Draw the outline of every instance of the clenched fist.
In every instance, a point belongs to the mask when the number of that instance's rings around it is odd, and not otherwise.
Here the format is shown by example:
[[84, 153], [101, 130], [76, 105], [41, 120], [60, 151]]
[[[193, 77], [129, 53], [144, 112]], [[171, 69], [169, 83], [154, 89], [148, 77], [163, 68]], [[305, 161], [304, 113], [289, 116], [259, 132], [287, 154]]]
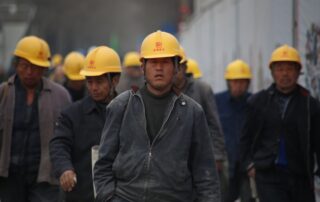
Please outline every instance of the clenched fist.
[[64, 172], [60, 177], [60, 184], [62, 188], [65, 192], [69, 192], [72, 191], [72, 190], [76, 184], [76, 175], [74, 171], [72, 170], [68, 170]]

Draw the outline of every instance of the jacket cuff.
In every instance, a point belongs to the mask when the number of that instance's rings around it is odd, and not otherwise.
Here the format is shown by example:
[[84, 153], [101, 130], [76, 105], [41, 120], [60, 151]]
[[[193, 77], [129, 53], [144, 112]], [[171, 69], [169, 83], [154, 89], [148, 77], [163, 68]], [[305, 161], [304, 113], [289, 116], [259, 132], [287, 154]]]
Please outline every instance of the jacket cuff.
[[252, 162], [250, 163], [249, 164], [246, 168], [247, 172], [248, 171], [254, 167], [254, 163]]
[[70, 165], [61, 166], [59, 169], [58, 171], [57, 169], [56, 176], [58, 179], [59, 179], [62, 174], [66, 171], [68, 170], [72, 170], [75, 171], [74, 167], [70, 164]]
[[218, 161], [222, 161], [226, 160], [226, 156], [222, 154], [214, 154], [215, 160]]

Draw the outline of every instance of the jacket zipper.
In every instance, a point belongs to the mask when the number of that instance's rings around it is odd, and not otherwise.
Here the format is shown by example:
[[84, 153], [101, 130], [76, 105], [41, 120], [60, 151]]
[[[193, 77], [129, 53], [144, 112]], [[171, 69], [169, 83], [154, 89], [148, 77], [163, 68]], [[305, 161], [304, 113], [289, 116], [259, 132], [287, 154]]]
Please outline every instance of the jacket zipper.
[[175, 104], [178, 99], [178, 97], [174, 97], [173, 101], [172, 101], [169, 109], [169, 113], [168, 114], [164, 120], [164, 121], [159, 131], [158, 132], [158, 133], [154, 139], [152, 143], [152, 144], [151, 148], [152, 147], [154, 143], [158, 138], [160, 136], [161, 132], [169, 119], [169, 117], [170, 117], [173, 110]]
[[147, 176], [148, 171], [149, 173], [151, 159], [152, 157], [152, 143], [150, 146], [150, 141], [148, 136], [146, 120], [145, 119], [145, 107], [144, 103], [142, 99], [139, 95], [136, 94], [142, 104], [143, 108], [144, 123], [143, 123], [146, 136], [146, 137], [148, 141], [149, 150], [147, 159], [146, 172], [146, 179], [144, 183], [144, 192], [143, 201], [146, 201], [147, 197], [145, 196], [147, 196], [147, 192], [148, 186], [149, 176]]
[[[168, 115], [166, 116], [165, 120], [162, 125], [156, 136], [152, 142], [151, 144], [148, 135], [146, 123], [146, 119], [144, 122], [144, 127], [149, 144], [149, 149], [148, 156], [147, 160], [146, 173], [148, 173], [150, 169], [150, 165], [152, 157], [152, 149], [155, 142], [158, 137], [159, 135], [160, 137], [161, 131], [162, 131], [164, 126], [167, 122], [171, 114], [175, 104], [178, 99], [179, 98], [175, 97], [172, 102], [170, 106]], [[143, 201], [146, 201], [147, 197], [146, 198], [148, 188], [149, 180], [149, 176], [147, 176], [147, 177], [144, 184], [144, 191], [145, 195], [143, 197]], [[142, 99], [139, 95], [137, 95], [139, 98], [141, 102], [143, 107], [143, 112], [145, 118], [145, 106]]]

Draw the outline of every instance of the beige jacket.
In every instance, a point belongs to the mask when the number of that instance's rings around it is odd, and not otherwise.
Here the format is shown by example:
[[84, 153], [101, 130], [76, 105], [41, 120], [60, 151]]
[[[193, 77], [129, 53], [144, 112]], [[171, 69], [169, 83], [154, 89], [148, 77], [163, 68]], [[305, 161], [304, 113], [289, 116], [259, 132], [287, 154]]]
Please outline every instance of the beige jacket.
[[[47, 182], [53, 184], [58, 184], [52, 173], [52, 168], [49, 155], [49, 141], [53, 135], [55, 122], [60, 113], [61, 110], [71, 103], [71, 99], [69, 93], [60, 85], [54, 83], [46, 78], [42, 78], [43, 83], [43, 87], [39, 97], [38, 112], [39, 110], [39, 121], [41, 148], [41, 155], [38, 175], [37, 180], [39, 182]], [[5, 82], [0, 85], [0, 177], [8, 177], [10, 161], [11, 141], [14, 117], [15, 95], [15, 89], [14, 82], [16, 75], [9, 78], [8, 82]]]

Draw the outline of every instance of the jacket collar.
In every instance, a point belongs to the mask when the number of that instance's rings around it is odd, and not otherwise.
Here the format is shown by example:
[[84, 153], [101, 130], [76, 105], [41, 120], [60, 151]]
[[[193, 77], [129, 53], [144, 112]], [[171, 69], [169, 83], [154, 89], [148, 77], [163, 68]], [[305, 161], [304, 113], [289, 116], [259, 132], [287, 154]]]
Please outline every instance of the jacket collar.
[[[183, 93], [177, 94], [173, 89], [171, 90], [175, 93], [173, 93], [173, 97], [171, 103], [172, 104], [178, 101], [182, 106], [186, 105], [186, 101], [184, 97], [186, 95]], [[136, 92], [132, 90], [130, 90], [130, 93], [131, 95], [139, 97], [141, 100], [141, 101], [143, 100], [142, 97], [140, 90], [136, 91]]]
[[85, 96], [87, 97], [83, 98], [84, 110], [86, 114], [90, 114], [92, 111], [97, 110], [97, 111], [99, 110], [96, 103], [95, 102], [90, 96]]
[[186, 81], [185, 88], [183, 90], [183, 92], [189, 91], [193, 91], [192, 85], [193, 87], [195, 80], [195, 79], [191, 77], [187, 78], [186, 77]]
[[[297, 84], [297, 86], [293, 93], [294, 94], [298, 93], [303, 96], [309, 96], [310, 94], [308, 90], [303, 87], [299, 84]], [[277, 91], [275, 83], [273, 83], [268, 87], [267, 91], [269, 95], [274, 95]]]
[[227, 90], [225, 96], [226, 96], [226, 100], [231, 101], [242, 102], [246, 102], [247, 99], [249, 99], [247, 98], [251, 96], [251, 93], [247, 92], [249, 91], [245, 92], [245, 94], [240, 97], [242, 98], [236, 99], [235, 98], [231, 96], [231, 94], [229, 90]]
[[[47, 78], [43, 77], [42, 78], [42, 82], [43, 86], [42, 87], [42, 91], [52, 91], [52, 86]], [[12, 76], [8, 79], [8, 85], [14, 85], [15, 80], [17, 76], [16, 74]]]
[[[142, 98], [141, 92], [140, 92], [142, 88], [145, 88], [143, 87], [147, 88], [146, 85], [148, 84], [145, 85], [140, 88], [130, 89], [130, 93], [133, 95], [137, 95]], [[178, 92], [174, 90], [173, 86], [172, 85], [172, 89], [171, 89], [173, 93], [176, 97], [180, 97], [181, 93]]]

